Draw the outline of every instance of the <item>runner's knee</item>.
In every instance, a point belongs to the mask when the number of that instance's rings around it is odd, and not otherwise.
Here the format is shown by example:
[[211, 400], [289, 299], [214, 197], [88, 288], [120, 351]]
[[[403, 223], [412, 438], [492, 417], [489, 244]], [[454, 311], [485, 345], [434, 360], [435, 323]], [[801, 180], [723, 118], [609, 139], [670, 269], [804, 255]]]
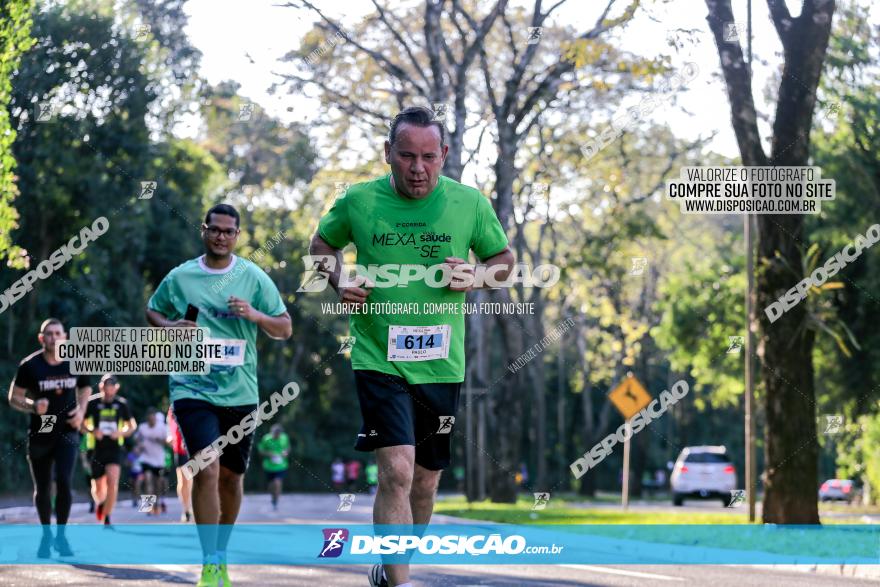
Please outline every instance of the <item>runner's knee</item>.
[[413, 469], [402, 460], [393, 461], [385, 470], [380, 470], [379, 481], [380, 488], [387, 491], [402, 492], [406, 493], [411, 490], [413, 479]]

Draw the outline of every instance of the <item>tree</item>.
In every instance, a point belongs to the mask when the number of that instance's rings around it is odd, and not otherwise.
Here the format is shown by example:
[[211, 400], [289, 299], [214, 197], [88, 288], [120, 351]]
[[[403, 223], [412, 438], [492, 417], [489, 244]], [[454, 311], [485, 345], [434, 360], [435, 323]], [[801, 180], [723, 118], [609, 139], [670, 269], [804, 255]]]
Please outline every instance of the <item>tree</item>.
[[12, 146], [17, 134], [11, 126], [7, 107], [11, 99], [12, 75], [18, 66], [21, 54], [29, 49], [34, 41], [30, 36], [32, 21], [31, 12], [33, 8], [33, 0], [0, 0], [0, 12], [3, 16], [0, 20], [0, 263], [5, 259], [11, 267], [21, 268], [25, 262], [20, 247], [14, 246], [11, 239], [11, 232], [17, 225], [18, 214], [13, 204], [18, 192], [16, 184], [16, 162], [12, 152]]
[[[818, 443], [816, 438], [815, 399], [812, 355], [815, 331], [807, 327], [805, 306], [799, 304], [772, 324], [761, 309], [770, 304], [802, 278], [804, 239], [804, 218], [799, 215], [757, 215], [756, 305], [760, 329], [759, 352], [762, 380], [765, 392], [766, 434], [765, 493], [762, 519], [768, 523], [796, 523], [815, 524], [819, 522], [816, 496]], [[800, 16], [793, 18], [783, 0], [768, 0], [770, 15], [783, 46], [784, 64], [777, 98], [770, 157], [764, 152], [757, 126], [757, 116], [752, 95], [751, 76], [740, 45], [725, 40], [725, 26], [734, 22], [730, 0], [707, 0], [709, 27], [715, 39], [730, 104], [732, 122], [743, 164], [747, 166], [804, 166], [808, 163], [812, 118], [835, 6], [834, 0], [804, 0]]]

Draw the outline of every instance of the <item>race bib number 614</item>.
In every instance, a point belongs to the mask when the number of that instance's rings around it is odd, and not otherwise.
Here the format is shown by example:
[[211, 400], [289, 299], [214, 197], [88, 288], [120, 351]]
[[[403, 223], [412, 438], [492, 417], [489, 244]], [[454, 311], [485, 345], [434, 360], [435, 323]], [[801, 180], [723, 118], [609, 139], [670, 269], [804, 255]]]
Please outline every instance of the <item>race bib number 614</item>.
[[451, 329], [450, 325], [424, 326], [398, 326], [390, 325], [389, 329], [387, 361], [422, 361], [448, 358]]

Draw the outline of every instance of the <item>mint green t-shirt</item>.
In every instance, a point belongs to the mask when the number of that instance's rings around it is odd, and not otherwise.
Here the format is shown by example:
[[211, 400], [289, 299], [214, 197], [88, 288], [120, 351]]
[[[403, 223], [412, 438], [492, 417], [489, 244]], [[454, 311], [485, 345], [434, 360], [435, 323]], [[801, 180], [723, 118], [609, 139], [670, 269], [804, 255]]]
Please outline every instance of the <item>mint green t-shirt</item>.
[[256, 349], [257, 325], [230, 312], [227, 301], [231, 295], [251, 303], [252, 307], [270, 316], [279, 316], [287, 311], [277, 288], [266, 273], [251, 261], [233, 255], [233, 260], [227, 268], [218, 270], [207, 267], [201, 257], [187, 261], [172, 270], [162, 281], [148, 303], [148, 308], [157, 311], [170, 320], [183, 319], [189, 303], [199, 308], [197, 326], [210, 328], [210, 338], [245, 341], [243, 365], [211, 365], [211, 372], [205, 375], [173, 374], [169, 376], [170, 398], [172, 402], [184, 398], [198, 399], [222, 406], [239, 406], [257, 404], [259, 400], [257, 377], [257, 356]]
[[[426, 197], [418, 200], [402, 197], [390, 186], [390, 174], [373, 180], [351, 186], [320, 221], [319, 236], [332, 247], [340, 249], [352, 241], [357, 248], [357, 264], [364, 266], [390, 264], [401, 264], [430, 266], [442, 264], [447, 256], [467, 259], [471, 249], [480, 260], [499, 254], [509, 242], [488, 199], [477, 190], [441, 176], [435, 189]], [[353, 313], [350, 318], [350, 331], [355, 340], [351, 353], [352, 369], [372, 370], [403, 377], [411, 384], [451, 382], [463, 382], [465, 372], [464, 344], [465, 320], [461, 307], [465, 299], [465, 292], [455, 292], [445, 287], [430, 287], [423, 279], [403, 286], [372, 288], [367, 304], [396, 303], [416, 303], [420, 311], [416, 313]], [[400, 344], [389, 340], [390, 328], [402, 326], [433, 326], [449, 325], [448, 358], [402, 361], [389, 359], [389, 345]], [[423, 313], [423, 304], [456, 303], [458, 312]], [[406, 345], [414, 344], [411, 336]], [[400, 329], [394, 329], [395, 340]], [[429, 344], [441, 339], [436, 336]], [[416, 337], [417, 346], [423, 342]]]

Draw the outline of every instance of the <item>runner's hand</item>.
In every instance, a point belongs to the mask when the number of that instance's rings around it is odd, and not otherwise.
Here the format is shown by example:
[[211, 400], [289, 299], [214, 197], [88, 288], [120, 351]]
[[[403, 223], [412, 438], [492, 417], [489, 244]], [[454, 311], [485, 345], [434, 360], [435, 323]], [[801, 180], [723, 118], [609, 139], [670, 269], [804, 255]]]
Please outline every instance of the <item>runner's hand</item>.
[[47, 411], [49, 404], [49, 400], [45, 398], [41, 398], [34, 401], [34, 410], [37, 415], [44, 415]]
[[118, 431], [115, 431], [110, 434], [110, 438], [114, 440], [118, 440], [120, 437], [120, 435]]
[[69, 412], [68, 411], [68, 416], [70, 416], [67, 420], [68, 425], [77, 430], [79, 430], [82, 424], [83, 420], [83, 415], [78, 408], [75, 408]]
[[183, 319], [172, 322], [168, 327], [181, 327], [192, 328], [196, 328], [199, 326], [195, 322]]
[[[470, 264], [465, 260], [457, 257], [445, 257], [444, 264], [450, 266], [453, 270], [452, 279], [448, 287], [450, 290], [458, 292], [467, 292], [473, 290], [474, 276], [474, 266]], [[462, 279], [461, 274], [469, 274], [469, 278]]]
[[98, 428], [96, 428], [93, 432], [94, 436], [96, 440], [100, 440], [102, 439], [104, 435], [102, 431]]
[[[366, 302], [366, 298], [370, 295], [371, 291], [375, 284], [366, 277], [358, 275], [353, 279], [355, 286], [345, 287], [339, 287], [340, 300], [345, 303], [358, 304], [362, 304]], [[364, 287], [360, 287], [362, 284]]]
[[233, 314], [242, 318], [253, 322], [256, 321], [259, 315], [258, 311], [253, 308], [248, 302], [234, 296], [230, 296], [228, 300], [228, 305], [230, 310]]

